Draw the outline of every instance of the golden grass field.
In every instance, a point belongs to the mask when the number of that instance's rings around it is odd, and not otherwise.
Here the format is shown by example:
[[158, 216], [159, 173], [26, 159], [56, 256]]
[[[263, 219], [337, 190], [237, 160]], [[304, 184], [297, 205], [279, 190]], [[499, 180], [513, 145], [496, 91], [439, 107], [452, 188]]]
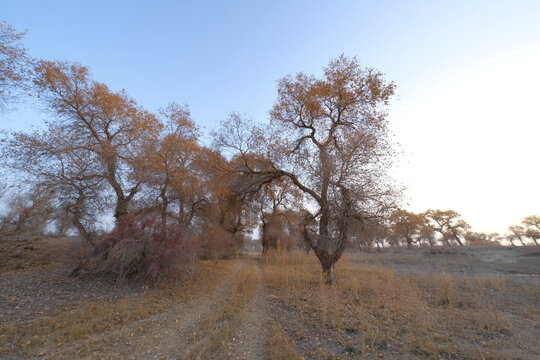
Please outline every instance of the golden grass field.
[[336, 267], [338, 282], [333, 286], [324, 285], [317, 259], [303, 252], [275, 253], [263, 258], [259, 256], [241, 257], [233, 260], [203, 261], [191, 266], [182, 277], [170, 283], [152, 287], [144, 284], [115, 283], [113, 279], [85, 274], [77, 278], [68, 278], [73, 241], [44, 239], [32, 242], [19, 257], [13, 259], [4, 247], [2, 257], [12, 259], [3, 263], [0, 272], [0, 358], [4, 359], [123, 359], [536, 359], [540, 358], [540, 258], [536, 249], [476, 249], [442, 251], [388, 249], [382, 252], [346, 254]]
[[[309, 358], [338, 359], [357, 358], [388, 359], [418, 358], [439, 359], [535, 359], [540, 355], [540, 285], [538, 276], [518, 282], [502, 275], [449, 273], [439, 266], [423, 272], [393, 270], [388, 264], [422, 259], [422, 257], [407, 258], [399, 253], [381, 254], [346, 255], [338, 265], [339, 283], [332, 287], [323, 285], [320, 275], [312, 270], [317, 265], [315, 257], [302, 254], [283, 254], [267, 261], [265, 267], [266, 284], [277, 296], [277, 311], [282, 311], [280, 325], [299, 353]], [[457, 256], [452, 262], [465, 261]]]

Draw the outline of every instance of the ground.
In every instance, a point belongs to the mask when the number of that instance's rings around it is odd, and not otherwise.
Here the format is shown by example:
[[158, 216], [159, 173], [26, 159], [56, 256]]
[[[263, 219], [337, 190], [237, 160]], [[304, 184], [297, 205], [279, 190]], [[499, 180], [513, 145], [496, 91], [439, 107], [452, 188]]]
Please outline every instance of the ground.
[[246, 256], [231, 260], [203, 261], [190, 267], [179, 282], [157, 286], [130, 283], [88, 273], [69, 276], [77, 259], [78, 239], [20, 239], [2, 242], [0, 257], [0, 359], [15, 359], [342, 359], [540, 359], [540, 247], [508, 247], [441, 249], [386, 249], [381, 252], [348, 253], [337, 265], [338, 285], [324, 286], [315, 256], [302, 253], [285, 253], [262, 257]]

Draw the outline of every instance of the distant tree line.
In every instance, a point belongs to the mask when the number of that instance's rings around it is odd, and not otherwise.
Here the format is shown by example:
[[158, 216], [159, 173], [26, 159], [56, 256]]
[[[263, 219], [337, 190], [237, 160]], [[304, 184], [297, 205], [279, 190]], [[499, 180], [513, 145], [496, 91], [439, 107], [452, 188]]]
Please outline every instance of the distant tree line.
[[523, 218], [521, 225], [510, 226], [506, 234], [492, 233], [487, 234], [471, 231], [470, 225], [462, 219], [460, 214], [453, 210], [444, 210], [431, 209], [418, 214], [401, 209], [397, 209], [381, 223], [368, 223], [360, 232], [356, 240], [359, 247], [373, 247], [380, 248], [386, 246], [402, 246], [410, 249], [416, 246], [484, 246], [509, 244], [515, 246], [517, 242], [521, 245], [539, 245], [540, 233], [540, 216], [534, 215]]

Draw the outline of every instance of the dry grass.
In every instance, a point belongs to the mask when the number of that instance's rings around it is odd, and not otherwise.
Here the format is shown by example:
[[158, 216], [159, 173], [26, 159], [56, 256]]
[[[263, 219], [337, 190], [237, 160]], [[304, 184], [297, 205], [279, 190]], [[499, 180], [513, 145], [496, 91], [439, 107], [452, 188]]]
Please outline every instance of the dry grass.
[[24, 325], [17, 321], [11, 321], [0, 325], [0, 356], [12, 354], [14, 350], [22, 356], [35, 355], [44, 349], [54, 350], [101, 333], [119, 328], [129, 323], [154, 315], [167, 309], [174, 304], [201, 296], [214, 287], [225, 277], [230, 270], [230, 264], [202, 262], [198, 265], [189, 278], [185, 278], [183, 283], [169, 284], [153, 289], [148, 289], [140, 295], [127, 297], [114, 301], [94, 301], [89, 299], [72, 310], [66, 311], [60, 307], [53, 316], [37, 317]]
[[215, 311], [210, 313], [208, 317], [202, 320], [198, 326], [197, 332], [193, 336], [192, 340], [195, 344], [192, 348], [182, 359], [188, 360], [195, 359], [222, 358], [226, 359], [227, 355], [225, 350], [228, 342], [232, 337], [236, 330], [242, 323], [245, 313], [245, 309], [250, 300], [254, 297], [257, 287], [258, 279], [253, 265], [249, 266], [243, 266], [235, 278], [229, 294], [220, 307]]
[[70, 256], [71, 248], [79, 242], [73, 239], [59, 238], [19, 237], [4, 237], [0, 236], [0, 274], [11, 271], [18, 270], [41, 268], [48, 266], [53, 266], [67, 262]]
[[295, 347], [290, 340], [281, 327], [276, 325], [271, 330], [268, 347], [268, 359], [273, 360], [299, 360], [304, 359], [298, 353]]
[[155, 305], [152, 297], [143, 297], [137, 299], [123, 300], [115, 304], [97, 303], [83, 304], [81, 309], [67, 312], [60, 312], [55, 316], [39, 318], [23, 326], [18, 323], [10, 323], [4, 324], [0, 327], [2, 345], [9, 343], [28, 349], [41, 345], [49, 341], [53, 342], [59, 347], [66, 343], [85, 338], [94, 333], [99, 333], [148, 316], [162, 309], [162, 304]]
[[[534, 319], [539, 320], [540, 310], [538, 303], [540, 288], [534, 285], [518, 284], [507, 285], [507, 280], [500, 277], [488, 275], [468, 276], [448, 273], [443, 271], [430, 273], [397, 272], [387, 267], [362, 261], [352, 257], [345, 257], [337, 265], [338, 285], [331, 287], [323, 285], [317, 258], [300, 253], [284, 253], [279, 256], [274, 255], [267, 259], [264, 272], [267, 285], [277, 294], [283, 318], [290, 319], [285, 326], [300, 347], [305, 348], [309, 357], [317, 357], [306, 350], [311, 347], [319, 350], [318, 355], [346, 357], [377, 358], [399, 358], [408, 354], [428, 358], [459, 358], [482, 359], [535, 358], [539, 350], [538, 338], [534, 339]], [[530, 315], [527, 321], [522, 318], [523, 307], [527, 307]], [[511, 299], [518, 291], [517, 303]], [[326, 340], [316, 342], [315, 338]]]
[[[271, 322], [267, 351], [269, 359], [391, 359], [414, 358], [443, 359], [540, 359], [540, 278], [520, 275], [527, 268], [532, 275], [538, 271], [533, 257], [516, 257], [517, 263], [502, 262], [477, 263], [479, 257], [469, 255], [415, 252], [396, 252], [346, 255], [337, 265], [338, 283], [334, 286], [325, 286], [316, 256], [298, 252], [272, 254], [264, 258], [260, 267], [254, 259], [219, 262], [199, 262], [193, 276], [186, 276], [181, 283], [161, 284], [159, 288], [148, 288], [124, 293], [118, 298], [93, 294], [79, 302], [60, 301], [44, 314], [39, 311], [31, 312], [28, 317], [9, 316], [0, 326], [0, 357], [28, 358], [32, 357], [69, 358], [130, 356], [132, 350], [176, 351], [175, 333], [179, 328], [174, 321], [189, 319], [177, 336], [182, 336], [181, 359], [229, 358], [237, 345], [232, 337], [240, 333], [247, 318], [247, 309], [261, 302], [271, 311], [262, 311]], [[11, 279], [26, 279], [16, 273], [18, 262], [42, 263], [36, 271], [51, 271], [72, 250], [63, 242], [52, 240], [27, 246], [22, 258], [14, 258], [5, 277]], [[61, 257], [38, 257], [37, 249], [46, 246], [62, 249]], [[189, 306], [185, 309], [198, 309], [190, 317], [182, 317], [183, 304], [196, 304], [205, 295], [213, 299], [198, 307]], [[519, 271], [520, 277], [509, 271], [496, 276], [492, 270], [493, 264], [506, 270]], [[167, 339], [166, 347], [159, 349], [157, 339]], [[179, 319], [169, 319], [173, 307]], [[31, 272], [31, 268], [22, 268], [21, 274]], [[52, 294], [59, 288], [51, 287], [48, 291]], [[69, 294], [76, 294], [78, 287], [74, 287]], [[70, 267], [64, 265], [66, 275]], [[107, 356], [113, 349], [114, 355]]]

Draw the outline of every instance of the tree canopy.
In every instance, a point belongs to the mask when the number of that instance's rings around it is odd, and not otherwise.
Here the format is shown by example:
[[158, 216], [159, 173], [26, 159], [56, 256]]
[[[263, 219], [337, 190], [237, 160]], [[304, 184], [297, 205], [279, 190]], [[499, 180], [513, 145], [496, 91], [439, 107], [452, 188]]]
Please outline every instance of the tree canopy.
[[319, 78], [300, 73], [295, 76], [286, 76], [279, 81], [277, 99], [270, 113], [271, 121], [266, 129], [249, 128], [249, 123], [234, 117], [224, 122], [215, 142], [222, 147], [235, 150], [243, 161], [243, 168], [239, 169], [244, 175], [256, 175], [259, 182], [264, 183], [285, 178], [304, 195], [304, 238], [316, 254], [330, 283], [334, 281], [334, 265], [340, 258], [347, 244], [350, 224], [356, 221], [362, 221], [390, 210], [395, 205], [396, 193], [388, 181], [386, 171], [394, 153], [388, 135], [386, 108], [394, 92], [395, 84], [385, 80], [383, 74], [373, 69], [362, 67], [356, 58], [349, 58], [343, 55], [331, 61], [323, 70], [323, 76]]

